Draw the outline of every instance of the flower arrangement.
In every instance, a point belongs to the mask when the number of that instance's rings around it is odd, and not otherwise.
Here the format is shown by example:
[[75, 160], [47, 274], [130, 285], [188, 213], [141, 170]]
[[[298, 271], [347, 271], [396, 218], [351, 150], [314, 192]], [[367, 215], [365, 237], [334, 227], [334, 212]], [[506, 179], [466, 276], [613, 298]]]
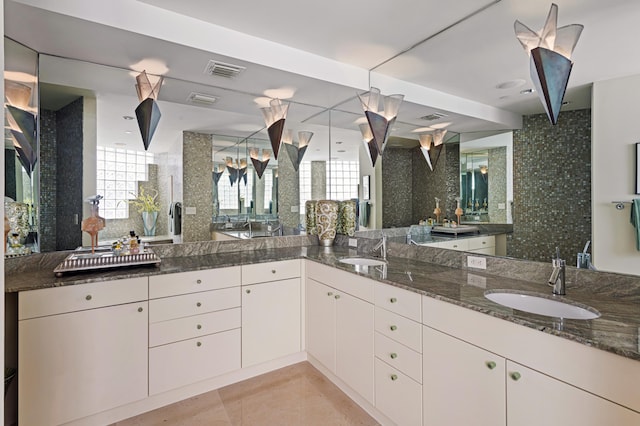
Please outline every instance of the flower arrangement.
[[127, 201], [131, 205], [132, 205], [137, 209], [138, 213], [149, 212], [158, 212], [160, 209], [160, 205], [157, 199], [158, 195], [158, 191], [152, 189], [155, 193], [154, 195], [146, 194], [144, 188], [145, 187], [141, 187], [138, 195], [130, 193], [136, 197]]

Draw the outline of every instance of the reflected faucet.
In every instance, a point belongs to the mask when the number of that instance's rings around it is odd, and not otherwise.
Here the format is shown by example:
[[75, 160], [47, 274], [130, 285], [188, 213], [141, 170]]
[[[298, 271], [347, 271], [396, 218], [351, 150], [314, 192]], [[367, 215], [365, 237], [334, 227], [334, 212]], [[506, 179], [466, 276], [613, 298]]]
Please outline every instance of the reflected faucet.
[[242, 226], [244, 227], [248, 227], [248, 237], [251, 238], [253, 237], [252, 231], [252, 227], [250, 218], [247, 218], [247, 222]]
[[566, 295], [565, 277], [566, 261], [561, 259], [560, 258], [559, 248], [556, 246], [556, 257], [552, 259], [552, 263], [553, 269], [552, 273], [548, 281], [549, 285], [553, 287], [553, 295]]
[[382, 237], [381, 239], [376, 245], [373, 249], [374, 252], [378, 250], [380, 250], [380, 258], [381, 256], [383, 260], [386, 260], [387, 248], [387, 236], [382, 233]]

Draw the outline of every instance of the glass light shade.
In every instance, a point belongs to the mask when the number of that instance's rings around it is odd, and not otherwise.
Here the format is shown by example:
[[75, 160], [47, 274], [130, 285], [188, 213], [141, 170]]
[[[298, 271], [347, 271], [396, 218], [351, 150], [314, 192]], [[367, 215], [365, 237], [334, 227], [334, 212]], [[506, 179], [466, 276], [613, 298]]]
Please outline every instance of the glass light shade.
[[373, 140], [373, 135], [369, 126], [368, 123], [363, 123], [359, 125], [359, 126], [363, 139], [364, 143], [368, 143]]
[[358, 95], [362, 105], [364, 111], [368, 111], [376, 113], [378, 112], [380, 92], [379, 88], [371, 87], [369, 91]]
[[396, 118], [401, 104], [405, 95], [397, 94], [392, 95], [384, 96], [384, 110], [383, 114], [387, 120], [391, 120]]
[[281, 143], [293, 144], [293, 132], [291, 129], [287, 129], [283, 132], [281, 140], [283, 142]]
[[421, 134], [420, 136], [419, 134], [419, 139], [421, 147], [421, 149], [428, 151], [430, 150], [431, 145], [433, 141], [433, 136], [430, 134]]
[[438, 129], [433, 132], [433, 135], [434, 147], [443, 144], [444, 140], [444, 136], [446, 135], [447, 131], [448, 130], [442, 129]]
[[155, 84], [152, 84], [146, 71], [142, 71], [136, 78], [136, 88], [139, 102], [149, 98], [156, 100], [158, 99], [160, 88], [162, 84], [163, 80], [162, 76], [158, 77], [158, 79]]
[[13, 106], [20, 108], [24, 110], [28, 110], [31, 98], [32, 88], [24, 84], [15, 81], [5, 80], [5, 97], [8, 103]]
[[307, 131], [298, 131], [299, 148], [301, 148], [308, 145], [313, 135], [313, 132]]
[[269, 107], [261, 108], [266, 126], [269, 127], [276, 122], [281, 119], [286, 119], [288, 111], [289, 105], [288, 103], [284, 103], [279, 99], [271, 99]]

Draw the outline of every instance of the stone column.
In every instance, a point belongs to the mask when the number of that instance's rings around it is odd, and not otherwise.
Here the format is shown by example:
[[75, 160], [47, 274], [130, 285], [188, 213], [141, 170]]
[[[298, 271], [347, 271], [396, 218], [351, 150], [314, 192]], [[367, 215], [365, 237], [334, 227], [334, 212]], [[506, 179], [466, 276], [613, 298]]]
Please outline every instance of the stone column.
[[[212, 196], [213, 190], [212, 169], [213, 165], [212, 156], [212, 136], [208, 134], [203, 134], [191, 132], [183, 132], [183, 197], [182, 228], [183, 242], [203, 241], [210, 240], [210, 224], [212, 220], [213, 210]], [[195, 207], [195, 214], [190, 213]]]
[[289, 232], [293, 228], [297, 228], [301, 221], [299, 209], [300, 198], [299, 195], [299, 173], [294, 169], [291, 161], [287, 157], [286, 151], [284, 149], [279, 152], [278, 165], [278, 171], [279, 175], [278, 180], [278, 210], [281, 223], [285, 232]]
[[327, 173], [326, 168], [326, 161], [311, 161], [311, 199], [316, 200], [327, 199], [326, 176]]

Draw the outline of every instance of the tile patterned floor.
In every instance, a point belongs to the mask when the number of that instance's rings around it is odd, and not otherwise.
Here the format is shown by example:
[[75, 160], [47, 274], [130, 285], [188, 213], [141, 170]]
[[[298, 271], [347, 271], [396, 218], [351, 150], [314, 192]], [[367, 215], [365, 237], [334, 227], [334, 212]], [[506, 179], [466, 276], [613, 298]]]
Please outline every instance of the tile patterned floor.
[[303, 362], [179, 402], [117, 423], [113, 426], [146, 426], [165, 425], [196, 426], [202, 425], [211, 426], [299, 426], [324, 426], [377, 425], [379, 424], [312, 366], [307, 362]]

